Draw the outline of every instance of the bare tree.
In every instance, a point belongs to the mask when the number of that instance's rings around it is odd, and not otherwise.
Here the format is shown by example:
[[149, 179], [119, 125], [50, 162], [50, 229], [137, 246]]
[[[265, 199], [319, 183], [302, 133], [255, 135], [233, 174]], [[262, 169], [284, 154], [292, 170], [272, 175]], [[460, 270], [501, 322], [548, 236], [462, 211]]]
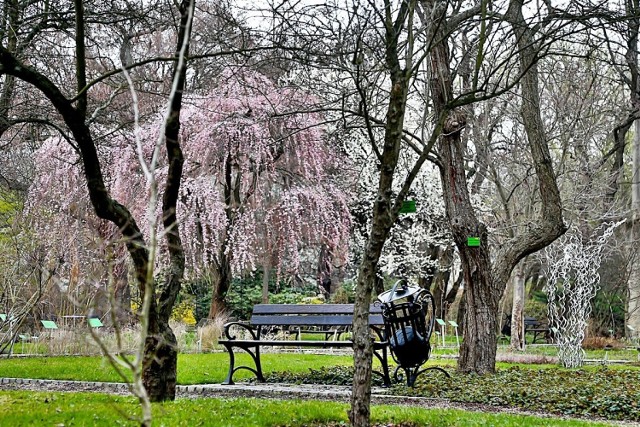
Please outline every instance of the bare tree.
[[[125, 239], [128, 251], [135, 267], [136, 279], [142, 296], [150, 279], [148, 249], [137, 223], [127, 208], [112, 198], [105, 183], [88, 112], [88, 91], [92, 85], [87, 78], [87, 32], [90, 22], [83, 0], [74, 0], [72, 11], [75, 25], [73, 38], [75, 43], [74, 60], [71, 68], [75, 71], [75, 88], [62, 87], [46, 74], [53, 73], [51, 69], [41, 70], [25, 63], [13, 52], [4, 46], [0, 46], [0, 75], [14, 77], [36, 88], [53, 106], [71, 133], [82, 161], [89, 197], [97, 215], [117, 226]], [[150, 287], [153, 297], [150, 303], [147, 336], [145, 342], [144, 385], [152, 401], [166, 400], [175, 398], [177, 350], [175, 346], [175, 337], [168, 323], [170, 313], [178, 293], [184, 268], [184, 257], [175, 220], [176, 200], [181, 179], [182, 158], [178, 137], [180, 125], [179, 117], [185, 81], [185, 67], [173, 69], [177, 82], [176, 95], [172, 101], [165, 137], [169, 168], [162, 207], [166, 238], [171, 259], [165, 282], [157, 290], [154, 283]], [[176, 52], [172, 61], [177, 61], [183, 46], [188, 53], [189, 34], [187, 30], [191, 1], [185, 0], [180, 3], [180, 21]]]

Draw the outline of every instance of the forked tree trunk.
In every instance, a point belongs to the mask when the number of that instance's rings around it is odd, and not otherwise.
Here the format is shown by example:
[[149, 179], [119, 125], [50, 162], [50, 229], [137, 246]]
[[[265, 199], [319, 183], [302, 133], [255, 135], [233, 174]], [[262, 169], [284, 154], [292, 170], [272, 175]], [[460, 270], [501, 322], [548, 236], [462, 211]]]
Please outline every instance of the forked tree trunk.
[[[538, 181], [542, 207], [539, 222], [531, 226], [527, 234], [514, 237], [499, 249], [492, 266], [486, 227], [476, 218], [469, 194], [464, 167], [464, 151], [461, 138], [461, 131], [465, 124], [465, 116], [462, 111], [448, 108], [453, 98], [453, 83], [449, 67], [450, 55], [445, 25], [441, 25], [435, 39], [440, 41], [430, 51], [431, 74], [430, 87], [436, 116], [444, 117], [443, 133], [438, 142], [438, 151], [441, 161], [440, 171], [446, 211], [454, 241], [460, 254], [464, 278], [466, 308], [463, 329], [464, 339], [461, 347], [458, 367], [459, 371], [483, 374], [494, 372], [497, 341], [497, 316], [499, 302], [513, 268], [525, 256], [548, 245], [566, 230], [562, 221], [561, 203], [541, 118], [536, 62], [537, 58], [532, 35], [522, 15], [522, 0], [512, 0], [509, 9], [508, 18], [512, 24], [518, 44], [521, 70], [526, 71], [522, 78], [522, 115]], [[470, 237], [480, 237], [480, 247], [469, 247], [466, 240]], [[429, 17], [445, 23], [446, 6], [438, 9], [441, 16]], [[427, 11], [437, 10], [434, 0], [424, 1]]]
[[[170, 270], [163, 286], [158, 290], [152, 282], [147, 287], [147, 273], [152, 267], [148, 265], [149, 253], [143, 234], [129, 210], [112, 198], [105, 183], [95, 142], [87, 123], [87, 62], [85, 56], [85, 19], [82, 1], [76, 0], [75, 5], [76, 38], [75, 55], [75, 71], [78, 94], [75, 100], [67, 98], [54, 82], [31, 66], [21, 63], [13, 53], [0, 46], [0, 74], [9, 74], [35, 87], [46, 97], [61, 116], [72, 134], [81, 157], [89, 198], [97, 216], [114, 224], [123, 235], [128, 252], [135, 268], [136, 280], [142, 295], [149, 289], [152, 295], [148, 332], [149, 338], [145, 341], [144, 358], [151, 363], [143, 368], [143, 382], [152, 401], [171, 400], [175, 398], [175, 386], [177, 355], [173, 333], [169, 327], [168, 320], [179, 290], [184, 269], [184, 255], [176, 221], [176, 205], [181, 179], [183, 158], [178, 139], [180, 124], [179, 118], [185, 79], [186, 66], [179, 70], [175, 68], [173, 77], [178, 76], [177, 87], [170, 108], [170, 114], [165, 131], [167, 158], [169, 166], [162, 206], [163, 222], [170, 258]], [[177, 61], [184, 44], [187, 57], [189, 35], [187, 31], [192, 0], [181, 0], [180, 5], [180, 24], [175, 57]]]

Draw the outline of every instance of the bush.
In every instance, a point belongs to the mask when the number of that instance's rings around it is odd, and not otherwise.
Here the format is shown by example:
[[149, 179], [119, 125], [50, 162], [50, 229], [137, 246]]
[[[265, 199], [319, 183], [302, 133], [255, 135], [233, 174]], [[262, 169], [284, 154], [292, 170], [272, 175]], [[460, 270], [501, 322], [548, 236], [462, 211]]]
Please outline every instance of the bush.
[[[233, 279], [232, 285], [226, 296], [226, 302], [232, 317], [240, 319], [248, 319], [252, 310], [254, 305], [262, 302], [262, 282], [263, 274], [261, 270], [259, 270], [246, 277]], [[318, 285], [306, 283], [300, 285], [290, 284], [283, 281], [276, 282], [275, 277], [271, 277], [269, 284], [269, 299], [270, 303], [279, 304], [296, 304], [303, 303], [305, 298], [318, 296]]]
[[197, 323], [194, 315], [194, 311], [195, 307], [193, 302], [185, 299], [183, 300], [173, 308], [171, 316], [171, 320], [182, 323], [186, 325], [193, 326]]
[[330, 298], [330, 302], [336, 304], [340, 304], [355, 303], [355, 284], [352, 280], [348, 280], [343, 282]]
[[606, 348], [609, 349], [616, 349], [616, 350], [624, 348], [625, 345], [613, 338], [607, 337], [588, 337], [584, 339], [582, 344], [582, 348], [586, 350], [601, 350]]

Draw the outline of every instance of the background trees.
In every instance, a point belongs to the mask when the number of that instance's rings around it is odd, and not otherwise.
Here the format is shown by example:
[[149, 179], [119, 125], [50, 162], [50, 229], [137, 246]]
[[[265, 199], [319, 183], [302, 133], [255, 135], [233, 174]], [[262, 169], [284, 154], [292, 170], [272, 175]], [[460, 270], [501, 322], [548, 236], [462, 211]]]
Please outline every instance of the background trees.
[[[267, 284], [271, 275], [317, 282], [326, 287], [335, 277], [331, 271], [353, 259], [343, 274], [357, 276], [355, 340], [356, 371], [351, 418], [355, 425], [367, 425], [371, 354], [367, 322], [369, 302], [391, 278], [407, 276], [435, 289], [443, 318], [458, 288], [464, 289], [464, 335], [459, 370], [489, 374], [494, 369], [497, 332], [500, 328], [500, 302], [511, 275], [515, 284], [514, 347], [522, 348], [521, 308], [529, 267], [539, 261], [529, 256], [564, 233], [564, 220], [579, 225], [585, 236], [602, 221], [627, 215], [635, 195], [634, 171], [628, 168], [632, 124], [637, 118], [637, 5], [630, 3], [617, 11], [586, 3], [526, 5], [521, 1], [468, 3], [421, 0], [354, 2], [345, 0], [310, 4], [287, 2], [248, 9], [243, 22], [234, 4], [203, 3], [196, 9], [194, 42], [179, 92], [184, 92], [181, 126], [171, 125], [163, 160], [155, 172], [167, 181], [161, 189], [167, 198], [156, 212], [170, 232], [162, 250], [170, 256], [159, 263], [170, 279], [162, 283], [157, 320], [163, 327], [178, 292], [183, 266], [188, 281], [207, 281], [212, 289], [209, 316], [223, 312], [231, 280], [261, 270]], [[1, 155], [18, 165], [0, 169], [3, 189], [19, 195], [30, 189], [24, 213], [42, 237], [40, 248], [49, 250], [61, 282], [82, 289], [83, 296], [108, 273], [100, 266], [107, 247], [112, 251], [123, 305], [127, 307], [128, 265], [119, 232], [141, 244], [145, 239], [142, 199], [148, 190], [136, 162], [131, 112], [120, 65], [128, 66], [133, 85], [140, 94], [141, 138], [148, 157], [161, 124], [160, 114], [175, 57], [168, 47], [180, 40], [179, 24], [167, 18], [173, 10], [165, 1], [143, 5], [122, 1], [109, 10], [94, 2], [23, 2], [7, 1], [2, 28], [0, 115]], [[127, 240], [140, 283], [149, 266], [142, 261], [146, 254]], [[418, 203], [417, 215], [399, 216], [402, 203], [410, 197]], [[631, 274], [628, 325], [633, 328], [635, 277]], [[98, 274], [95, 282], [80, 279], [85, 265]], [[481, 237], [480, 249], [467, 246], [467, 237]], [[111, 225], [89, 214], [92, 205]], [[87, 179], [90, 192], [78, 191]]]

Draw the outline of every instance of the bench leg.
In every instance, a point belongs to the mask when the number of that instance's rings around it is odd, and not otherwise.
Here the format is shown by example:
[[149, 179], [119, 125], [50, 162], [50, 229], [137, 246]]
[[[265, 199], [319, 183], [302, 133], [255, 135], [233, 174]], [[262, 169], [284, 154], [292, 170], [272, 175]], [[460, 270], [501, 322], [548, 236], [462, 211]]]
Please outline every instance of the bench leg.
[[232, 385], [234, 384], [233, 379], [233, 375], [235, 371], [234, 367], [235, 365], [235, 356], [233, 351], [233, 347], [230, 345], [226, 345], [225, 343], [225, 346], [228, 352], [230, 361], [229, 364], [229, 369], [228, 374], [226, 378], [222, 384], [225, 385]]
[[248, 366], [241, 366], [235, 367], [235, 354], [233, 350], [234, 345], [231, 343], [223, 343], [229, 354], [229, 359], [230, 359], [228, 375], [222, 384], [225, 385], [234, 385], [233, 376], [236, 371], [243, 369], [249, 370], [255, 375], [258, 382], [266, 382], [263, 374], [261, 365], [259, 345], [255, 345], [251, 346], [256, 348], [253, 352], [249, 347], [243, 346], [237, 346], [245, 351], [250, 355], [253, 360], [255, 365], [255, 369]]
[[380, 350], [374, 350], [374, 356], [380, 361], [382, 368], [382, 372], [381, 374], [377, 372], [376, 373], [381, 375], [383, 382], [383, 387], [391, 387], [391, 383], [388, 362], [388, 356], [387, 347], [385, 347]]
[[266, 382], [266, 381], [263, 375], [261, 364], [260, 354], [260, 350], [259, 346], [256, 346], [256, 348], [255, 355], [252, 354], [256, 368], [256, 372], [255, 373], [258, 381], [263, 383]]

